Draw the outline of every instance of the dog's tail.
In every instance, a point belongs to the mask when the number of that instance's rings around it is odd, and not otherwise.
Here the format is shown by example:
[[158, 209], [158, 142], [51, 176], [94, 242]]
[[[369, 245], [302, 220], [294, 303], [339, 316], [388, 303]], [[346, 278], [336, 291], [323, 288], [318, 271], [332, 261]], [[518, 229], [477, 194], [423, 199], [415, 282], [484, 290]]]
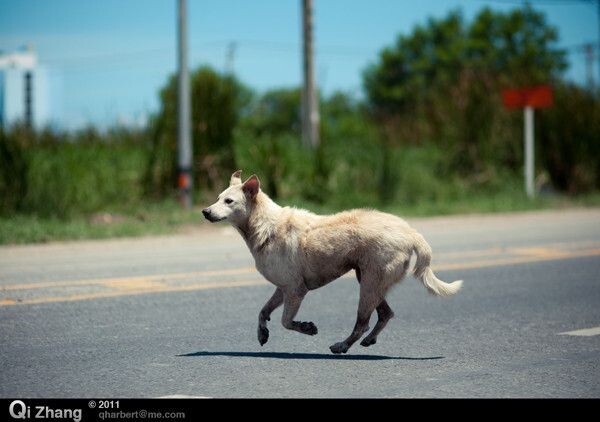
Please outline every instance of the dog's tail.
[[414, 270], [415, 277], [421, 281], [430, 293], [441, 296], [448, 296], [456, 293], [461, 288], [463, 281], [460, 280], [449, 283], [444, 282], [436, 277], [431, 268], [430, 265], [432, 251], [429, 245], [419, 233], [415, 233], [415, 243], [414, 250], [416, 254], [416, 262]]

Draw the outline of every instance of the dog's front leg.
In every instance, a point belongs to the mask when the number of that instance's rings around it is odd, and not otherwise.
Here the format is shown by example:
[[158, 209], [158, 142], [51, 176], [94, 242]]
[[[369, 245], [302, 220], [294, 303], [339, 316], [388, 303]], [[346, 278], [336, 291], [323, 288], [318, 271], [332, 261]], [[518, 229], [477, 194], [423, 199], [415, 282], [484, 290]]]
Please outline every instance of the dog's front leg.
[[258, 333], [258, 340], [261, 346], [265, 344], [268, 340], [269, 334], [267, 327], [267, 323], [270, 319], [270, 314], [278, 307], [283, 303], [283, 292], [281, 288], [277, 288], [275, 292], [267, 302], [259, 313], [257, 335]]
[[297, 287], [284, 290], [284, 308], [282, 318], [282, 324], [285, 328], [309, 335], [314, 335], [318, 333], [317, 327], [311, 322], [304, 322], [294, 321], [293, 319], [296, 315], [303, 299], [308, 291], [308, 290], [303, 284]]

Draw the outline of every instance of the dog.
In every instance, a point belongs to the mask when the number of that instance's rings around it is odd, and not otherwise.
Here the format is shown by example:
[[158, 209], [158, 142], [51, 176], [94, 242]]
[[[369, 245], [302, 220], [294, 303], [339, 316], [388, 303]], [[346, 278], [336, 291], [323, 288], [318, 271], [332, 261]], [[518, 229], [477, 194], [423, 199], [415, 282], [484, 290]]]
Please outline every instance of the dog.
[[267, 324], [273, 311], [283, 303], [282, 324], [285, 328], [314, 336], [318, 331], [314, 323], [294, 320], [304, 297], [310, 291], [325, 285], [354, 269], [360, 286], [360, 295], [355, 326], [348, 338], [331, 346], [330, 350], [335, 354], [346, 353], [350, 347], [368, 331], [371, 314], [376, 310], [378, 319], [373, 329], [359, 344], [366, 347], [376, 343], [379, 334], [394, 315], [385, 298], [390, 288], [403, 279], [408, 271], [412, 253], [417, 254], [413, 274], [431, 294], [442, 296], [452, 295], [461, 288], [462, 280], [446, 283], [436, 278], [430, 266], [432, 250], [423, 237], [404, 220], [393, 215], [373, 210], [357, 209], [330, 215], [317, 215], [306, 210], [280, 206], [260, 189], [260, 181], [256, 175], [251, 176], [243, 183], [241, 179], [241, 169], [232, 174], [229, 187], [219, 195], [216, 203], [202, 210], [203, 215], [211, 222], [227, 221], [235, 227], [245, 241], [254, 258], [257, 270], [270, 282], [276, 286], [276, 290], [259, 313], [257, 335], [261, 347], [269, 340]]

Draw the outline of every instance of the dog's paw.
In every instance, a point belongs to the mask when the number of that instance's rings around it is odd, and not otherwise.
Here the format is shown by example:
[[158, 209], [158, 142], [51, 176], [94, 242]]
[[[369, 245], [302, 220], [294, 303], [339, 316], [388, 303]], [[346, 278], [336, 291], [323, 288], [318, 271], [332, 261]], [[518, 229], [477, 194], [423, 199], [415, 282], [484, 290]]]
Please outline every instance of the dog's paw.
[[269, 336], [269, 330], [265, 327], [260, 327], [259, 325], [257, 335], [258, 333], [258, 340], [261, 346], [262, 346], [266, 343], [267, 343]]
[[376, 344], [377, 339], [375, 338], [371, 338], [367, 337], [360, 342], [361, 346], [368, 347], [372, 345]]
[[346, 353], [349, 348], [347, 344], [343, 342], [340, 342], [330, 346], [331, 353], [337, 354]]
[[300, 328], [303, 334], [311, 335], [315, 335], [319, 332], [316, 326], [313, 322], [301, 322], [300, 324]]

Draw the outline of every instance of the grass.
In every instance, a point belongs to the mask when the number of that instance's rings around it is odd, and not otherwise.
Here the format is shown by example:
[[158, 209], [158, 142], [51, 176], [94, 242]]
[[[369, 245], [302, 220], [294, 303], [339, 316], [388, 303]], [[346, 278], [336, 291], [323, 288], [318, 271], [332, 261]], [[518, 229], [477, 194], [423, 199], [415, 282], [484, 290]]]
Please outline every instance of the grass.
[[[179, 232], [186, 226], [205, 224], [202, 216], [198, 208], [188, 211], [181, 209], [175, 201], [165, 201], [158, 203], [148, 203], [121, 209], [107, 209], [105, 213], [74, 217], [70, 219], [44, 218], [28, 215], [0, 216], [0, 244], [20, 244], [79, 239], [94, 239], [166, 234]], [[411, 205], [394, 204], [378, 208], [405, 217], [412, 217], [472, 213], [485, 213], [600, 206], [600, 192], [572, 198], [559, 195], [544, 195], [530, 201], [522, 193], [506, 192], [500, 194], [492, 195], [483, 193], [445, 202], [423, 202]], [[339, 211], [341, 207], [303, 203], [286, 202], [285, 205], [301, 206], [317, 213], [327, 213]], [[113, 221], [101, 221], [106, 216]]]
[[507, 212], [512, 212], [549, 209], [559, 209], [579, 207], [595, 207], [600, 206], [600, 194], [596, 193], [574, 197], [570, 197], [555, 194], [538, 196], [531, 201], [522, 193], [503, 192], [495, 195], [473, 194], [461, 199], [445, 202], [423, 202], [406, 208], [401, 205], [392, 205], [384, 210], [394, 214], [410, 216], [427, 216], [461, 214]]
[[108, 209], [103, 213], [99, 213], [88, 216], [81, 215], [68, 219], [62, 219], [54, 217], [44, 218], [30, 215], [0, 216], [0, 244], [18, 244], [46, 242], [59, 240], [94, 239], [166, 234], [176, 232], [184, 226], [200, 222], [203, 218], [199, 210], [190, 211], [182, 210], [175, 201], [166, 201], [159, 203], [149, 203], [122, 209]]
[[[512, 212], [549, 209], [557, 209], [581, 207], [600, 207], [600, 193], [592, 193], [575, 197], [555, 194], [539, 196], [530, 201], [523, 193], [507, 191], [492, 195], [485, 193], [471, 194], [461, 198], [444, 201], [424, 201], [413, 204], [404, 204], [397, 202], [387, 205], [370, 207], [404, 217], [421, 217], [460, 214], [469, 214], [503, 212]], [[305, 202], [288, 201], [283, 204], [305, 208], [317, 213], [330, 213], [339, 211], [345, 208], [333, 205], [309, 203]]]

